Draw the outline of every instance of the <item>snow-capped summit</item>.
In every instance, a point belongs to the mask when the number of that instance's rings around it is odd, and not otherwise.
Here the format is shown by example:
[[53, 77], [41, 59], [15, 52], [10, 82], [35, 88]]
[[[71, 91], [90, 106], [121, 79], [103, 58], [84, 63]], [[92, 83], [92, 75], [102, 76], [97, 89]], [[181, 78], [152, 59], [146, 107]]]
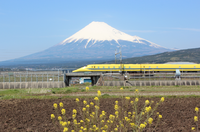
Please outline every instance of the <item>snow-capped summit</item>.
[[86, 45], [85, 43], [85, 48], [87, 48], [89, 42], [92, 42], [92, 45], [96, 43], [97, 42], [112, 41], [114, 40], [119, 46], [123, 46], [117, 41], [121, 40], [136, 43], [146, 44], [143, 42], [146, 41], [150, 43], [151, 45], [149, 46], [158, 47], [162, 47], [156, 44], [146, 40], [137, 36], [132, 36], [118, 30], [110, 26], [104, 22], [96, 22], [94, 21], [73, 35], [66, 39], [57, 45], [65, 45], [68, 43], [74, 42], [75, 43], [79, 41], [80, 42], [84, 41], [82, 40], [87, 40]]

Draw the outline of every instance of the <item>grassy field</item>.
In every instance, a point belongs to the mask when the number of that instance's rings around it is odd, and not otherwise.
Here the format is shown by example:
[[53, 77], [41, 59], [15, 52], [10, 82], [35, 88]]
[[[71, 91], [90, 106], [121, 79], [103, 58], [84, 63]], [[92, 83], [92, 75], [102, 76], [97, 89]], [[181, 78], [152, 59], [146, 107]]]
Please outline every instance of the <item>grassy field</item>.
[[[158, 96], [159, 93], [165, 94], [166, 93], [184, 93], [184, 95], [192, 95], [186, 93], [200, 93], [200, 86], [143, 86], [141, 87], [137, 86], [127, 87], [123, 87], [124, 91], [120, 90], [121, 86], [92, 86], [88, 83], [81, 85], [74, 85], [69, 87], [61, 88], [42, 88], [18, 89], [0, 89], [0, 99], [16, 99], [14, 98], [23, 99], [36, 98], [40, 99], [55, 98], [53, 99], [60, 98], [67, 98], [78, 95], [76, 96], [84, 96], [88, 95], [91, 96], [95, 96], [97, 91], [100, 90], [103, 94], [108, 95], [111, 97], [121, 96], [122, 93], [127, 95], [133, 93], [136, 88], [140, 91], [141, 96], [146, 94], [150, 95], [154, 95]], [[90, 87], [89, 91], [84, 90], [86, 87]]]

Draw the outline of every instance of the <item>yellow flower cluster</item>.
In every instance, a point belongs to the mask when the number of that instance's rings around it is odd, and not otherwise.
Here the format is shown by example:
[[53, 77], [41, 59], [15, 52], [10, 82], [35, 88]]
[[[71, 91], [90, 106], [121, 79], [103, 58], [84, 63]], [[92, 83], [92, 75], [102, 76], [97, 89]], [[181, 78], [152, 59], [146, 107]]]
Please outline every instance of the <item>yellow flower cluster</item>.
[[55, 115], [53, 114], [51, 114], [51, 119], [54, 119], [55, 117]]
[[53, 106], [56, 110], [57, 108], [57, 104], [55, 103], [54, 102]]
[[199, 108], [197, 107], [195, 107], [195, 111], [198, 113], [199, 112]]
[[147, 107], [145, 107], [145, 113], [149, 113], [151, 110], [151, 106]]
[[153, 120], [153, 118], [149, 118], [148, 121], [149, 124], [152, 124]]
[[63, 107], [63, 103], [61, 101], [59, 104], [61, 108]]
[[89, 89], [89, 87], [84, 88], [86, 89], [87, 92]]
[[135, 89], [135, 93], [138, 93], [139, 92], [138, 89]]
[[163, 102], [164, 102], [164, 97], [162, 97], [160, 101]]
[[[119, 103], [116, 99], [115, 103], [114, 108], [115, 111], [113, 116], [113, 114], [108, 115], [104, 110], [100, 111], [100, 106], [99, 102], [100, 102], [98, 97], [94, 97], [94, 103], [83, 100], [83, 107], [79, 109], [73, 109], [72, 112], [72, 121], [70, 122], [66, 116], [66, 111], [63, 107], [63, 103], [61, 102], [59, 103], [60, 109], [56, 108], [58, 107], [56, 103], [55, 102], [53, 106], [56, 112], [57, 118], [59, 122], [61, 128], [63, 132], [67, 132], [69, 131], [74, 132], [97, 131], [106, 132], [110, 132], [127, 131], [131, 129], [134, 131], [143, 131], [143, 129], [149, 126], [155, 126], [153, 125], [152, 125], [154, 120], [151, 116], [153, 115], [156, 108], [152, 109], [152, 101], [146, 100], [143, 108], [139, 112], [138, 104], [139, 98], [138, 100], [137, 95], [133, 102], [130, 97], [122, 97], [122, 101]], [[156, 107], [164, 101], [164, 97], [162, 97], [159, 103], [157, 103]], [[77, 97], [75, 101], [76, 101], [78, 105], [78, 106], [82, 106], [79, 103], [80, 101]], [[54, 119], [56, 118], [54, 114], [51, 114], [51, 118], [54, 123]], [[163, 116], [158, 113], [158, 123], [162, 117]], [[133, 111], [127, 111], [129, 106], [130, 103]], [[77, 115], [81, 115], [83, 118], [80, 120], [77, 119]], [[101, 91], [97, 91], [97, 95], [101, 97]], [[198, 121], [198, 117], [194, 117], [194, 121]], [[135, 92], [139, 92], [137, 88]], [[197, 107], [194, 111], [198, 111]], [[62, 113], [58, 113], [58, 109], [60, 112]]]
[[197, 122], [198, 121], [198, 117], [196, 116], [194, 116], [194, 121]]
[[101, 91], [98, 90], [97, 93], [98, 96], [101, 96]]

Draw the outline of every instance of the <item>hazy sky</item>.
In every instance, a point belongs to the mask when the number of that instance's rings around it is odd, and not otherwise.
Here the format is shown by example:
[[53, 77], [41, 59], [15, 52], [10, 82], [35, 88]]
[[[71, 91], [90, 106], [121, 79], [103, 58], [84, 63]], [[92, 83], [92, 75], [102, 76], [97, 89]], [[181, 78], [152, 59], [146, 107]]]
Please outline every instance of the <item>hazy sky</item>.
[[187, 49], [188, 48], [196, 48], [200, 47], [200, 0], [69, 0], [4, 0], [0, 0], [0, 61], [17, 58], [44, 50], [60, 42], [69, 37], [93, 21], [99, 21], [104, 22], [117, 29], [131, 35], [136, 35], [162, 46], [169, 48]]

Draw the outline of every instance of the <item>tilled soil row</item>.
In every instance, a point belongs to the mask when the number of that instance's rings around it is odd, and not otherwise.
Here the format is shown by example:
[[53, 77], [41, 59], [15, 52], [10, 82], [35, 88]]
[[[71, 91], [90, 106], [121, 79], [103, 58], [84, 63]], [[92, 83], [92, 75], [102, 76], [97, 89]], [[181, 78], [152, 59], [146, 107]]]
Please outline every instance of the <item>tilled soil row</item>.
[[[0, 131], [5, 132], [24, 132], [28, 131], [35, 132], [54, 132], [58, 131], [54, 126], [50, 118], [50, 114], [55, 113], [53, 106], [53, 103], [63, 102], [64, 106], [66, 110], [66, 115], [71, 121], [72, 109], [79, 109], [74, 99], [66, 98], [68, 99], [20, 99], [4, 100], [0, 100]], [[164, 102], [157, 108], [157, 112], [159, 112], [163, 117], [159, 125], [155, 131], [164, 132], [187, 132], [191, 131], [191, 127], [196, 125], [193, 120], [195, 114], [194, 107], [200, 107], [200, 98], [166, 98]], [[111, 98], [103, 99], [103, 97], [100, 101], [100, 111], [104, 110], [108, 114], [114, 114], [115, 110], [114, 109], [115, 100], [117, 100], [121, 103], [121, 98]], [[146, 99], [152, 100], [155, 102], [159, 102], [160, 98], [139, 98], [139, 109], [143, 106]], [[88, 99], [86, 100], [93, 101], [93, 99]], [[81, 116], [78, 116], [79, 121]], [[135, 100], [132, 97], [131, 100]], [[155, 123], [151, 126], [155, 126]], [[128, 108], [129, 110], [132, 108]], [[200, 127], [200, 122], [199, 125]], [[155, 121], [155, 117], [154, 118]]]

